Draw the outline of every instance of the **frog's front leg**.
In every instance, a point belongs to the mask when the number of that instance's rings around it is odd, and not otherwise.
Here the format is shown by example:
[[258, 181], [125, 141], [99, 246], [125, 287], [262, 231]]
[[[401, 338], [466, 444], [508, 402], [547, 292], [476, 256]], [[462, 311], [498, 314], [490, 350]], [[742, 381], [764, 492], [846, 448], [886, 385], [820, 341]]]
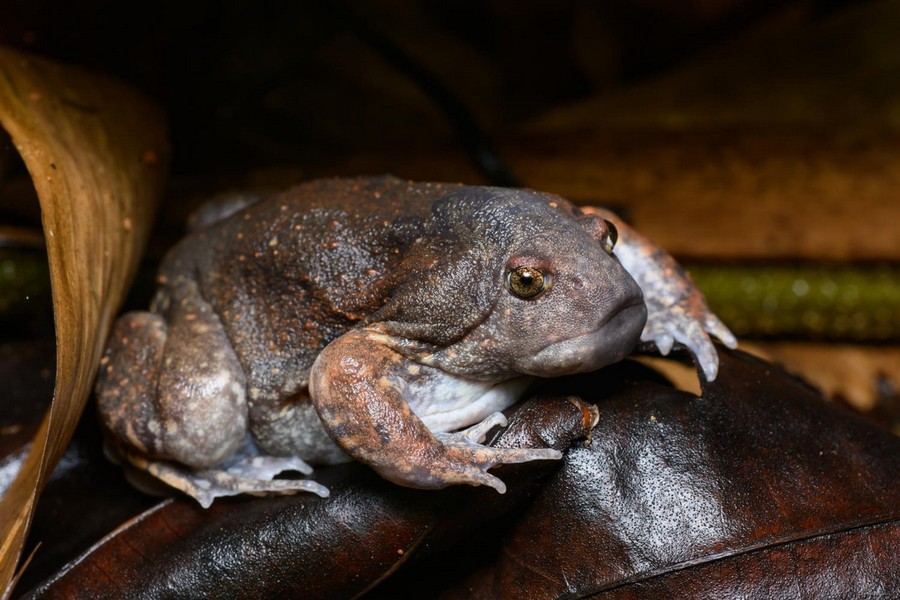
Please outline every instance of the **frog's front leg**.
[[722, 343], [731, 348], [737, 347], [737, 341], [733, 334], [710, 310], [702, 294], [682, 267], [665, 251], [627, 225], [612, 212], [596, 207], [580, 207], [584, 212], [598, 215], [613, 223], [618, 231], [618, 240], [614, 248], [614, 254], [622, 265], [637, 282], [643, 292], [648, 311], [647, 322], [641, 336], [642, 341], [654, 341], [663, 355], [667, 355], [676, 341], [684, 344], [691, 352], [707, 380], [715, 380], [718, 369], [718, 356], [709, 335], [717, 337]]
[[[471, 399], [468, 423], [474, 426], [457, 433], [430, 430], [411, 408], [409, 395], [421, 390], [411, 378], [431, 377], [429, 388], [439, 394], [442, 388], [450, 390], [458, 380], [464, 390], [468, 384], [479, 388], [479, 384], [412, 362], [384, 343], [384, 335], [372, 330], [352, 330], [330, 343], [317, 358], [310, 374], [311, 397], [327, 432], [348, 454], [369, 465], [386, 479], [407, 487], [436, 489], [456, 484], [487, 485], [502, 493], [507, 489], [501, 480], [485, 472], [492, 467], [502, 464], [561, 458], [561, 454], [555, 449], [493, 448], [480, 444], [489, 429], [497, 425], [505, 425], [505, 417], [495, 412], [515, 400], [491, 390]], [[430, 403], [446, 402], [452, 408], [446, 412], [465, 413], [468, 409], [456, 399], [435, 397]], [[435, 378], [446, 377], [435, 385]], [[482, 391], [489, 386], [481, 384]]]

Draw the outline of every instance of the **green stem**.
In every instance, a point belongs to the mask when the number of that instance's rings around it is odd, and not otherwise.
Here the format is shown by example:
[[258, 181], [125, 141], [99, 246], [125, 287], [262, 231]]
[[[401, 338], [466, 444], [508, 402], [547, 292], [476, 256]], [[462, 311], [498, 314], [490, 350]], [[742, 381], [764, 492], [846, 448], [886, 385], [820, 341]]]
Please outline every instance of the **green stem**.
[[698, 286], [705, 294], [711, 308], [739, 336], [780, 336], [855, 341], [895, 341], [900, 339], [900, 265], [847, 266], [729, 265], [692, 264], [687, 267]]

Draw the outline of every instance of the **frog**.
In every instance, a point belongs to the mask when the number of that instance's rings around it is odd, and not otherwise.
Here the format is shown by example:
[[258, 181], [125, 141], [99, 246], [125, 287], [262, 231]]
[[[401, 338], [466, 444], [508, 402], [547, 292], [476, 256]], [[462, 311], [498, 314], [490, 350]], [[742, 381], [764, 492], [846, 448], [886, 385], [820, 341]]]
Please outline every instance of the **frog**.
[[558, 195], [525, 189], [419, 182], [384, 176], [312, 180], [271, 195], [248, 195], [219, 212], [208, 210], [162, 260], [150, 310], [126, 312], [114, 323], [94, 386], [100, 415], [112, 451], [129, 466], [195, 498], [204, 508], [220, 497], [242, 494], [270, 495], [309, 492], [326, 498], [330, 491], [310, 477], [314, 467], [358, 460], [398, 485], [429, 490], [464, 484], [505, 492], [505, 483], [489, 471], [499, 465], [562, 458], [560, 451], [549, 448], [493, 448], [484, 442], [489, 432], [508, 423], [504, 412], [520, 399], [533, 380], [592, 371], [625, 359], [642, 341], [654, 341], [664, 354], [678, 341], [689, 348], [705, 378], [715, 379], [718, 361], [712, 335], [731, 347], [737, 342], [674, 259], [604, 208], [580, 207]]

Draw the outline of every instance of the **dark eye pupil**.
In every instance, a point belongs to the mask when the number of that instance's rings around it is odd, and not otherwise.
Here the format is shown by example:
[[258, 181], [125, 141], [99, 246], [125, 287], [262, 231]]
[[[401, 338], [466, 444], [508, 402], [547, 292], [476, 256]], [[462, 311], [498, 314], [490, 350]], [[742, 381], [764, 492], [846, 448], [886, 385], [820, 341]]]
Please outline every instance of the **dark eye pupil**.
[[507, 286], [510, 291], [517, 296], [524, 299], [531, 298], [540, 293], [544, 288], [546, 283], [544, 275], [540, 270], [533, 267], [523, 266], [512, 268], [507, 277]]

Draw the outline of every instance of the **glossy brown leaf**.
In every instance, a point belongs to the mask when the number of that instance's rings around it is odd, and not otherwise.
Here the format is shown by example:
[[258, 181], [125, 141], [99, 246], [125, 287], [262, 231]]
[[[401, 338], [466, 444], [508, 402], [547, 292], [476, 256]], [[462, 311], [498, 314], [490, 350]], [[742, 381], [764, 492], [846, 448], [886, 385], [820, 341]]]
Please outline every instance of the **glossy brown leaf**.
[[893, 597], [900, 592], [900, 526], [900, 439], [844, 410], [827, 404], [809, 387], [771, 365], [739, 353], [723, 352], [719, 378], [698, 397], [647, 380], [633, 380], [610, 392], [599, 390], [591, 377], [573, 380], [562, 390], [599, 401], [601, 417], [589, 448], [574, 448], [569, 454], [564, 467], [552, 477], [512, 532], [494, 573], [482, 573], [478, 584], [484, 597], [505, 598]]
[[36, 436], [19, 475], [0, 502], [0, 589], [9, 594], [8, 584], [13, 575], [38, 494], [68, 442], [86, 402], [108, 328], [136, 266], [161, 192], [168, 155], [164, 119], [158, 110], [130, 88], [93, 74], [7, 49], [0, 49], [0, 120], [30, 172], [40, 202], [50, 267], [57, 341], [57, 375], [53, 403]]
[[[257, 598], [261, 597], [344, 598], [364, 593], [395, 571], [423, 546], [442, 547], [465, 534], [477, 533], [486, 523], [515, 508], [534, 490], [533, 480], [559, 467], [557, 461], [540, 461], [497, 470], [510, 487], [505, 496], [488, 489], [455, 488], [438, 492], [404, 489], [378, 478], [367, 468], [355, 464], [319, 470], [316, 478], [329, 486], [332, 493], [326, 500], [310, 495], [217, 501], [206, 511], [188, 499], [168, 500], [122, 527], [34, 592], [31, 597], [50, 598], [189, 597]], [[493, 443], [498, 446], [552, 447], [563, 450], [589, 430], [592, 417], [584, 405], [565, 398], [537, 400], [523, 406]]]
[[[601, 416], [590, 446], [573, 445], [562, 467], [537, 487], [534, 476], [554, 469], [554, 464], [510, 465], [498, 473], [511, 485], [508, 496], [468, 488], [433, 492], [407, 490], [388, 484], [358, 465], [322, 470], [317, 476], [332, 488], [333, 496], [325, 501], [308, 496], [218, 502], [207, 512], [187, 500], [169, 501], [121, 528], [34, 593], [34, 597], [248, 597], [277, 594], [306, 597], [353, 597], [373, 588], [373, 597], [432, 596], [451, 587], [448, 598], [522, 598], [769, 597], [889, 596], [900, 588], [897, 573], [900, 442], [890, 434], [837, 407], [825, 404], [814, 390], [771, 365], [742, 354], [724, 353], [718, 382], [706, 386], [702, 398], [673, 389], [658, 378], [627, 363], [600, 373], [548, 383], [547, 389], [597, 399]], [[567, 446], [590, 418], [565, 400], [545, 400], [525, 404], [495, 443]], [[492, 527], [497, 521], [513, 522], [511, 531]], [[479, 569], [461, 588], [457, 582]]]

